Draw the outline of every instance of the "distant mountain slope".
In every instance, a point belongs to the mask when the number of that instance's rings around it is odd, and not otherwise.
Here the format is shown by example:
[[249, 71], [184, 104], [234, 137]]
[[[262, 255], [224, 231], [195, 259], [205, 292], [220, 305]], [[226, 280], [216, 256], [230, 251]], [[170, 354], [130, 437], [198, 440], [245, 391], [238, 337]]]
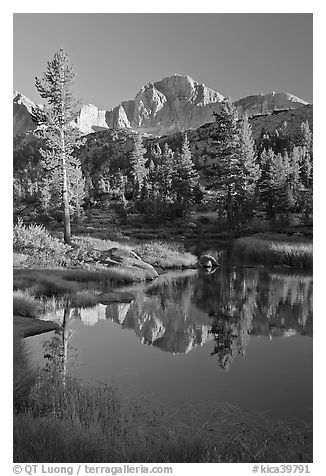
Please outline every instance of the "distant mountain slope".
[[175, 75], [153, 83], [149, 83], [141, 88], [134, 100], [126, 101], [122, 102], [119, 106], [106, 113], [106, 121], [109, 127], [124, 127], [156, 135], [168, 134], [187, 129], [194, 129], [211, 120], [213, 112], [219, 110], [219, 104], [224, 98], [221, 94], [207, 87], [203, 84], [198, 83], [188, 76]]
[[[157, 136], [161, 136], [187, 130], [194, 130], [203, 125], [214, 121], [213, 113], [219, 111], [221, 102], [224, 96], [187, 76], [173, 75], [142, 87], [134, 99], [123, 101], [117, 106], [110, 110], [101, 110], [90, 104], [82, 106], [76, 122], [83, 135], [107, 129], [127, 129]], [[253, 95], [238, 100], [234, 103], [238, 109], [240, 115], [246, 112], [249, 117], [262, 114], [270, 114], [277, 111], [288, 110], [297, 110], [307, 106], [307, 102], [288, 93], [277, 93], [273, 93]], [[35, 128], [30, 116], [31, 108], [36, 105], [20, 93], [15, 92], [14, 97], [14, 136], [22, 134]]]
[[297, 127], [303, 122], [308, 121], [311, 129], [313, 129], [313, 104], [307, 104], [307, 105], [293, 109], [288, 110], [276, 111], [270, 114], [253, 116], [249, 118], [252, 128], [254, 139], [258, 138], [263, 128], [264, 128], [266, 132], [272, 132], [286, 122], [288, 134], [293, 135]]
[[[313, 105], [307, 105], [296, 109], [285, 111], [275, 111], [269, 114], [254, 116], [248, 119], [252, 128], [253, 138], [258, 139], [263, 129], [267, 132], [271, 133], [285, 124], [289, 135], [294, 137], [298, 130], [302, 122], [308, 121], [312, 131], [313, 129]], [[216, 126], [216, 122], [205, 124], [195, 130], [188, 131], [188, 137], [190, 144], [192, 154], [197, 164], [204, 167], [212, 164], [216, 159], [216, 150], [211, 138], [212, 131]], [[163, 136], [159, 138], [148, 138], [146, 142], [148, 148], [155, 143], [159, 143], [162, 148], [166, 141], [173, 149], [180, 148], [182, 140], [182, 134], [178, 133], [176, 134]]]
[[308, 104], [307, 102], [291, 94], [280, 92], [282, 93], [271, 92], [273, 93], [264, 94], [252, 95], [238, 100], [234, 102], [240, 114], [246, 112], [249, 117], [258, 114], [266, 114], [271, 113], [276, 110], [289, 109], [296, 109], [300, 107], [304, 106]]
[[[114, 130], [110, 129], [100, 131], [86, 136], [87, 140], [84, 146], [82, 146], [78, 153], [79, 157], [86, 168], [92, 173], [101, 168], [104, 162], [109, 163], [111, 170], [125, 169], [128, 165], [129, 161], [129, 157], [133, 147], [133, 136], [135, 133], [129, 129]], [[285, 123], [290, 136], [294, 137], [298, 130], [302, 122], [308, 121], [312, 131], [313, 127], [313, 105], [308, 105], [297, 109], [272, 113], [267, 115], [261, 115], [248, 118], [253, 130], [253, 136], [256, 140], [260, 135], [263, 128], [268, 132], [272, 132], [284, 125]], [[198, 165], [203, 167], [211, 165], [216, 159], [216, 151], [213, 145], [210, 137], [213, 129], [216, 127], [215, 123], [207, 123], [194, 130], [188, 130], [188, 138], [190, 142], [191, 151], [195, 161]], [[144, 138], [144, 145], [148, 151], [158, 143], [163, 149], [164, 143], [168, 143], [173, 150], [181, 149], [183, 134], [179, 132], [173, 134], [169, 134], [159, 137], [154, 137], [148, 136]]]
[[34, 130], [36, 127], [35, 123], [32, 121], [31, 114], [32, 108], [36, 106], [34, 102], [28, 99], [27, 97], [16, 91], [14, 91], [13, 96], [13, 136], [21, 135], [26, 133], [26, 132]]

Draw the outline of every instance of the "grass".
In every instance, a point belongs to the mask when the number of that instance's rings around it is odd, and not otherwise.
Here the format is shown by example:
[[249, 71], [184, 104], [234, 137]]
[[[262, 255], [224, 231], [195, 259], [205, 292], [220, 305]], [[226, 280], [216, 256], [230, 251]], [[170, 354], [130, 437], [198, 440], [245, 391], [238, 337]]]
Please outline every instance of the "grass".
[[18, 393], [15, 397], [14, 432], [14, 462], [95, 462], [99, 463], [126, 462], [306, 462], [312, 461], [311, 429], [304, 426], [292, 426], [280, 421], [271, 421], [261, 416], [247, 414], [235, 407], [228, 405], [217, 407], [208, 420], [198, 426], [183, 424], [176, 413], [141, 402], [123, 403], [116, 389], [104, 385], [90, 386], [69, 376], [63, 377], [59, 370], [40, 371], [32, 379], [29, 372], [20, 372], [28, 365], [24, 357], [20, 363], [18, 358], [14, 367], [15, 389]]
[[72, 307], [83, 308], [92, 307], [98, 304], [99, 302], [99, 298], [98, 294], [97, 294], [92, 291], [87, 290], [83, 290], [78, 292], [71, 296], [69, 300], [69, 302]]
[[15, 291], [13, 294], [13, 314], [22, 316], [27, 317], [38, 317], [40, 313], [40, 304], [34, 297], [23, 291]]
[[104, 281], [112, 284], [113, 285], [119, 285], [130, 284], [134, 282], [139, 282], [147, 280], [147, 274], [145, 270], [138, 268], [130, 268], [111, 267], [95, 270], [85, 270], [79, 269], [63, 271], [62, 272], [65, 278], [71, 281], [83, 282], [92, 281]]
[[134, 249], [141, 257], [145, 261], [154, 266], [162, 267], [164, 269], [168, 269], [185, 268], [195, 266], [198, 258], [190, 253], [185, 252], [181, 244], [167, 243], [160, 241], [152, 241], [147, 243], [142, 243], [135, 246]]
[[233, 255], [243, 260], [259, 263], [275, 265], [287, 265], [293, 268], [310, 269], [313, 265], [313, 245], [311, 240], [298, 237], [279, 234], [271, 234], [267, 233], [248, 237], [240, 238], [234, 241], [233, 246]]

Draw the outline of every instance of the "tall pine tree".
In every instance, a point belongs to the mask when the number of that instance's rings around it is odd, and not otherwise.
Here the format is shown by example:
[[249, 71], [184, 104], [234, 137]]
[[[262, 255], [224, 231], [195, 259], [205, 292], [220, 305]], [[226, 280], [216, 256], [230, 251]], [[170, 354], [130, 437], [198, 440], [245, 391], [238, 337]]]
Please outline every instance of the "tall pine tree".
[[304, 121], [306, 122], [301, 123], [297, 136], [297, 144], [300, 148], [300, 156], [301, 154], [300, 163], [300, 174], [303, 186], [307, 189], [312, 189], [313, 181], [313, 135], [310, 129], [308, 121]]
[[215, 119], [215, 127], [211, 136], [212, 146], [215, 147], [217, 160], [216, 165], [216, 186], [224, 195], [225, 204], [227, 219], [229, 222], [233, 222], [236, 190], [236, 184], [239, 174], [239, 153], [240, 145], [238, 123], [238, 116], [236, 108], [228, 98], [222, 102], [220, 112], [214, 113]]
[[262, 174], [259, 186], [261, 199], [265, 204], [267, 213], [270, 218], [276, 219], [278, 215], [287, 215], [294, 205], [293, 193], [291, 187], [291, 180], [290, 176], [291, 170], [290, 160], [287, 154], [275, 154], [273, 150], [269, 148], [268, 152], [264, 151], [261, 156], [261, 160]]
[[74, 123], [76, 117], [78, 112], [77, 105], [73, 99], [72, 88], [75, 73], [67, 55], [62, 48], [54, 56], [52, 60], [47, 62], [47, 68], [41, 79], [36, 78], [35, 85], [41, 97], [47, 100], [47, 106], [40, 112], [34, 110], [34, 115], [35, 119], [38, 123], [38, 135], [45, 140], [47, 149], [41, 151], [48, 170], [52, 173], [59, 169], [60, 171], [62, 194], [62, 200], [64, 215], [64, 241], [70, 245], [71, 239], [68, 169], [70, 165], [73, 167], [73, 155], [74, 149], [79, 147], [83, 143], [80, 139], [80, 134]]
[[175, 157], [172, 183], [173, 191], [175, 195], [175, 199], [179, 204], [183, 204], [184, 208], [188, 209], [190, 204], [194, 201], [195, 195], [195, 189], [198, 184], [199, 176], [194, 166], [187, 134], [185, 134], [180, 155], [175, 153]]
[[140, 193], [145, 179], [147, 174], [147, 170], [145, 166], [147, 159], [144, 158], [144, 154], [146, 153], [146, 149], [143, 147], [143, 143], [141, 135], [137, 134], [134, 137], [133, 149], [130, 157], [131, 173], [133, 181], [135, 197], [136, 199]]
[[254, 201], [256, 197], [256, 192], [259, 178], [261, 173], [259, 165], [257, 161], [257, 155], [254, 141], [252, 137], [252, 132], [247, 115], [244, 115], [239, 124], [239, 150], [238, 175], [235, 187], [237, 192], [236, 200], [238, 213], [238, 222], [248, 217], [253, 211]]

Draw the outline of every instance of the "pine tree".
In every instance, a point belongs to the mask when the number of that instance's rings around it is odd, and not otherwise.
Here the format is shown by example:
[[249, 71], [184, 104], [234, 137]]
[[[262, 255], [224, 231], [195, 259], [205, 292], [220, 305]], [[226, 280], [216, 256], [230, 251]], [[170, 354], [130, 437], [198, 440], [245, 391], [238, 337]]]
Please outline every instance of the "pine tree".
[[257, 160], [257, 155], [251, 129], [247, 115], [244, 115], [239, 124], [239, 150], [238, 177], [235, 185], [237, 192], [237, 205], [239, 220], [246, 218], [248, 214], [252, 212], [259, 178], [261, 173]]
[[313, 151], [312, 146], [313, 148], [313, 135], [310, 129], [309, 123], [310, 122], [306, 121], [301, 123], [299, 129], [297, 133], [296, 142], [298, 146], [305, 147], [310, 154], [312, 155]]
[[41, 79], [36, 78], [35, 85], [41, 97], [47, 100], [47, 106], [41, 111], [34, 110], [34, 117], [38, 124], [38, 135], [45, 140], [47, 146], [47, 150], [41, 150], [42, 155], [49, 171], [53, 174], [55, 170], [60, 170], [62, 193], [62, 200], [64, 215], [64, 241], [70, 245], [71, 239], [69, 197], [69, 182], [67, 169], [72, 162], [74, 149], [79, 147], [83, 143], [80, 139], [80, 134], [73, 121], [75, 120], [78, 111], [77, 106], [73, 99], [72, 88], [75, 73], [66, 53], [61, 48], [54, 56], [52, 60], [47, 62], [47, 68]]
[[173, 199], [172, 195], [172, 179], [173, 175], [174, 153], [170, 148], [167, 143], [165, 143], [161, 157], [161, 161], [157, 164], [155, 170], [156, 180], [156, 188], [158, 192], [159, 196], [160, 214], [165, 217], [168, 205], [172, 203]]
[[138, 134], [134, 136], [134, 140], [133, 149], [130, 157], [131, 173], [133, 179], [133, 183], [135, 192], [135, 198], [139, 195], [143, 185], [144, 180], [146, 176], [147, 172], [145, 165], [148, 160], [143, 157], [147, 150], [143, 146], [142, 136]]
[[250, 125], [246, 114], [239, 122], [235, 106], [228, 99], [222, 103], [220, 112], [214, 114], [216, 119], [215, 128], [212, 138], [212, 146], [215, 147], [217, 163], [216, 162], [217, 188], [223, 193], [226, 207], [227, 216], [228, 222], [240, 221], [247, 218], [248, 214], [252, 213], [257, 186], [260, 175], [260, 168], [257, 159], [257, 155]]
[[236, 184], [239, 173], [239, 153], [240, 145], [238, 123], [237, 125], [238, 117], [236, 107], [232, 104], [230, 100], [226, 99], [221, 104], [221, 108], [218, 113], [214, 113], [215, 119], [215, 126], [214, 131], [211, 136], [212, 147], [215, 147], [217, 161], [215, 165], [216, 169], [216, 186], [224, 195], [227, 218], [229, 222], [233, 222], [236, 190]]
[[185, 209], [189, 208], [190, 203], [194, 201], [195, 195], [195, 189], [198, 184], [199, 176], [195, 169], [191, 154], [189, 141], [186, 133], [182, 145], [182, 149], [180, 154], [175, 154], [175, 160], [173, 170], [172, 186], [175, 195], [176, 201], [184, 205]]
[[308, 121], [301, 123], [299, 130], [297, 134], [297, 144], [300, 148], [300, 156], [301, 154], [300, 163], [300, 174], [303, 186], [307, 189], [312, 189], [313, 177], [312, 171], [313, 167], [313, 137]]
[[275, 155], [274, 150], [270, 149], [262, 153], [261, 160], [262, 174], [259, 186], [261, 199], [265, 203], [268, 216], [275, 219], [279, 215], [287, 215], [294, 205], [294, 201], [293, 192], [291, 188], [291, 177], [290, 179], [291, 167], [290, 160], [287, 154], [283, 155], [279, 153]]
[[76, 217], [77, 223], [80, 221], [82, 213], [82, 207], [84, 200], [86, 196], [85, 185], [85, 179], [83, 175], [80, 163], [78, 158], [72, 168], [71, 163], [68, 169], [69, 185], [69, 199], [70, 205], [72, 212]]
[[289, 163], [290, 169], [288, 175], [289, 185], [292, 191], [294, 200], [297, 201], [302, 187], [300, 172], [302, 157], [303, 150], [299, 147], [294, 147], [289, 157]]

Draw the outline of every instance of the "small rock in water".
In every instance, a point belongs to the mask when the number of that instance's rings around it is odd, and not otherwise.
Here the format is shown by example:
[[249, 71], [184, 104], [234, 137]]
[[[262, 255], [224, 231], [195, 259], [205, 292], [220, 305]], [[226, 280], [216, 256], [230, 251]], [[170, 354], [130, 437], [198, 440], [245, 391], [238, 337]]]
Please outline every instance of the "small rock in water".
[[219, 266], [219, 264], [213, 256], [209, 255], [202, 255], [199, 259], [199, 265], [205, 268], [210, 268]]

